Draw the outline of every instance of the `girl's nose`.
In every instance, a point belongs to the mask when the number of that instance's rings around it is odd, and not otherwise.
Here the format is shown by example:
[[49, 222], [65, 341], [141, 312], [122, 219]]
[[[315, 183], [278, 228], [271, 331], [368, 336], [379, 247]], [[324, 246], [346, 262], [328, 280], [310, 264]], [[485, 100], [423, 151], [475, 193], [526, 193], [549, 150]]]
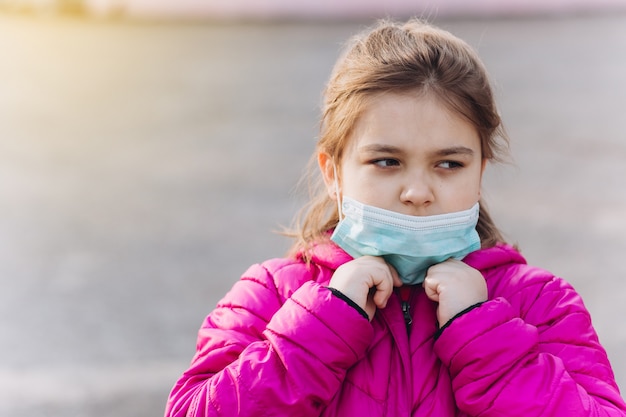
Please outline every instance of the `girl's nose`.
[[415, 178], [404, 186], [400, 197], [403, 204], [413, 206], [413, 210], [415, 211], [415, 215], [423, 215], [422, 209], [426, 208], [434, 202], [434, 195], [432, 187], [429, 181], [425, 177], [421, 177], [418, 179]]

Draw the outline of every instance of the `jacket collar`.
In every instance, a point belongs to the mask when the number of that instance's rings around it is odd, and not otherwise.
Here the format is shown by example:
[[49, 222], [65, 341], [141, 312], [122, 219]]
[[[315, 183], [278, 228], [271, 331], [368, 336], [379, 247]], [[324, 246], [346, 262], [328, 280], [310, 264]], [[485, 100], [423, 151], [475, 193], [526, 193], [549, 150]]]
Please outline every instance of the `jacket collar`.
[[353, 259], [355, 259], [329, 239], [317, 243], [311, 248], [309, 254], [311, 262], [334, 270], [345, 263]]
[[511, 263], [526, 264], [525, 258], [519, 253], [517, 249], [510, 245], [506, 244], [499, 244], [493, 247], [479, 250], [467, 255], [463, 260], [468, 265], [478, 270], [484, 270]]
[[[513, 246], [506, 244], [499, 244], [494, 247], [478, 250], [467, 255], [463, 261], [470, 266], [479, 270], [483, 270], [511, 263], [525, 264], [526, 260]], [[312, 263], [327, 267], [333, 270], [354, 258], [351, 256], [333, 242], [329, 240], [325, 240], [315, 245], [311, 250], [310, 254]]]

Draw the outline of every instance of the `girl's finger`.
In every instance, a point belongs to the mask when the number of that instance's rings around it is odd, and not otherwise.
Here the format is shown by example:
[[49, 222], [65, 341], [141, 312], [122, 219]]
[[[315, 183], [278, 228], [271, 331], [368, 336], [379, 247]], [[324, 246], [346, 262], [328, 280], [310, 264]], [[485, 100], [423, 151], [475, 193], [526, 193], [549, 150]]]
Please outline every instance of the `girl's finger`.
[[387, 265], [390, 271], [392, 278], [392, 282], [394, 287], [399, 287], [403, 285], [403, 283], [396, 270], [392, 265], [388, 264]]
[[427, 276], [422, 284], [424, 289], [427, 296], [430, 300], [435, 302], [439, 302], [439, 291], [438, 293], [439, 282], [432, 278]]

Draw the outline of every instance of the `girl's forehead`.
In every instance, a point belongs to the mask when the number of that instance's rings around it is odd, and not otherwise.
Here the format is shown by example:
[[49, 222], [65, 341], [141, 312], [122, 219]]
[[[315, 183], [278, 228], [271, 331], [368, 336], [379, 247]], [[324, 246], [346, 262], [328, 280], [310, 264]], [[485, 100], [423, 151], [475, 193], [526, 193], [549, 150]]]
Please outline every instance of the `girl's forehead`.
[[411, 137], [422, 138], [422, 136], [430, 136], [436, 141], [461, 140], [478, 137], [478, 128], [466, 117], [444, 100], [434, 94], [426, 94], [391, 93], [374, 97], [364, 106], [360, 115], [356, 119], [352, 128], [347, 142], [347, 146], [355, 146], [364, 139], [384, 142], [389, 141], [393, 142], [401, 139], [410, 142]]

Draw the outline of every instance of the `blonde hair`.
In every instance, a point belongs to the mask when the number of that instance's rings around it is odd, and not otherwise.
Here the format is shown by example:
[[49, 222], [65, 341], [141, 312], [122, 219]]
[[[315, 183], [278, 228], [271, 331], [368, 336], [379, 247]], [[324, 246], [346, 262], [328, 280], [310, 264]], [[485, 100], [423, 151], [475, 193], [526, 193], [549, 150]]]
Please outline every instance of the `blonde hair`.
[[[336, 63], [324, 93], [320, 134], [315, 153], [309, 165], [309, 179], [315, 178], [316, 182], [311, 190], [311, 200], [298, 215], [291, 234], [296, 240], [290, 254], [302, 253], [307, 260], [308, 249], [317, 242], [326, 238], [339, 221], [336, 201], [330, 198], [321, 180], [315, 159], [319, 152], [326, 152], [339, 167], [343, 152], [356, 122], [372, 97], [385, 92], [402, 93], [410, 92], [433, 94], [451, 109], [465, 118], [477, 129], [481, 142], [482, 158], [488, 160], [502, 160], [508, 147], [508, 140], [495, 104], [487, 73], [476, 52], [466, 43], [450, 33], [418, 19], [412, 19], [405, 23], [397, 23], [384, 19], [372, 28], [351, 39], [343, 55]], [[485, 204], [481, 201], [480, 217], [477, 227], [483, 247], [490, 247], [505, 240], [488, 213]]]

